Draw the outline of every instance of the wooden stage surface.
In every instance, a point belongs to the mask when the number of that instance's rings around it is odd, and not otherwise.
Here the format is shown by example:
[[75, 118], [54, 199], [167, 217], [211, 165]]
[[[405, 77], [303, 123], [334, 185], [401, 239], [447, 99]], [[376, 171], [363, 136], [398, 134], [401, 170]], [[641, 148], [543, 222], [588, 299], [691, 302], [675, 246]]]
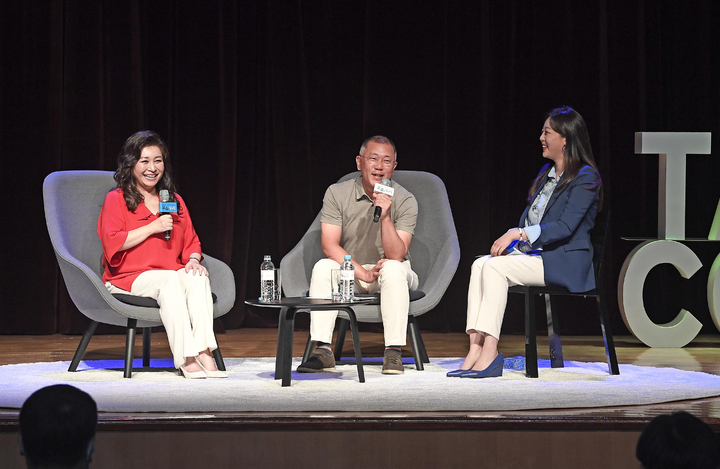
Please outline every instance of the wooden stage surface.
[[[720, 431], [720, 398], [713, 398], [652, 405], [583, 409], [556, 409], [531, 411], [475, 412], [409, 412], [400, 416], [385, 412], [269, 413], [216, 413], [210, 416], [196, 416], [184, 414], [152, 413], [125, 414], [101, 413], [98, 431], [112, 433], [141, 432], [147, 437], [149, 432], [185, 432], [196, 436], [201, 433], [244, 432], [248, 435], [264, 431], [266, 435], [300, 431], [308, 434], [331, 430], [370, 437], [380, 432], [408, 432], [409, 442], [417, 441], [418, 432], [442, 432], [460, 443], [467, 433], [486, 432], [502, 436], [502, 432], [521, 433], [540, 441], [550, 433], [563, 433], [574, 439], [562, 444], [592, 448], [600, 441], [595, 437], [587, 443], [576, 443], [577, 438], [602, 432], [610, 434], [603, 443], [626, 448], [620, 456], [609, 457], [601, 464], [613, 464], [617, 467], [637, 467], [636, 461], [626, 466], [617, 462], [627, 460], [641, 430], [654, 416], [678, 410], [686, 410], [707, 422], [716, 432]], [[614, 338], [620, 364], [671, 367], [720, 375], [720, 335], [700, 336], [683, 349], [668, 349], [648, 348], [633, 337], [623, 336]], [[81, 336], [52, 335], [48, 336], [0, 336], [0, 365], [33, 362], [71, 360]], [[217, 336], [224, 357], [258, 357], [275, 356], [277, 331], [273, 329], [237, 329]], [[429, 357], [463, 357], [467, 350], [467, 335], [460, 333], [438, 333], [422, 332]], [[605, 361], [604, 347], [600, 336], [562, 338], [565, 359], [583, 361]], [[121, 359], [124, 355], [124, 335], [97, 335], [90, 341], [85, 359]], [[381, 356], [383, 348], [382, 334], [374, 332], [361, 332], [363, 357]], [[499, 349], [505, 356], [524, 355], [524, 336], [502, 336]], [[17, 432], [17, 409], [0, 409], [0, 435]], [[168, 358], [170, 354], [165, 333], [152, 333], [152, 358]], [[293, 356], [300, 356], [304, 348], [307, 332], [296, 331]], [[538, 335], [538, 354], [540, 358], [548, 358], [547, 338]], [[348, 335], [344, 355], [352, 356], [352, 343]], [[136, 357], [141, 353], [141, 340], [139, 336], [136, 345]], [[261, 464], [263, 460], [246, 458], [245, 463]], [[402, 355], [412, 357], [409, 346]], [[555, 460], [552, 464], [566, 464], [566, 460]], [[297, 443], [296, 448], [302, 448], [308, 443]], [[377, 468], [392, 465], [378, 463]], [[368, 444], [382, 445], [374, 440]], [[526, 462], [529, 466], [544, 467]], [[549, 464], [553, 457], [544, 459]]]

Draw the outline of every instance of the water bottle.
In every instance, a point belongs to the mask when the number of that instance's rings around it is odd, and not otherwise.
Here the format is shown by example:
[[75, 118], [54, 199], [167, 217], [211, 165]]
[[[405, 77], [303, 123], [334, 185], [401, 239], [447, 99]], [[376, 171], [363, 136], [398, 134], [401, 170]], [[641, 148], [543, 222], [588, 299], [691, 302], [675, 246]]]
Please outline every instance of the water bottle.
[[260, 302], [272, 302], [275, 297], [275, 267], [271, 260], [271, 255], [265, 255], [261, 267], [261, 279]]
[[354, 297], [354, 265], [351, 259], [351, 255], [344, 255], [344, 261], [340, 267], [341, 287], [340, 285], [341, 297], [341, 302], [351, 302]]

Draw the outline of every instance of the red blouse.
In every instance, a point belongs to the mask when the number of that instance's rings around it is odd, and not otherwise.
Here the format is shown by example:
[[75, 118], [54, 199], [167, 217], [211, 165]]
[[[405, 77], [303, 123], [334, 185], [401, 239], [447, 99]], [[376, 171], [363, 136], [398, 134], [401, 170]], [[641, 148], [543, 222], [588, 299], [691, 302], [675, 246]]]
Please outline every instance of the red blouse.
[[177, 270], [184, 267], [192, 253], [201, 253], [201, 246], [192, 224], [187, 207], [177, 193], [178, 213], [172, 213], [173, 227], [170, 240], [166, 242], [164, 232], [153, 234], [139, 244], [127, 250], [119, 251], [127, 238], [128, 232], [146, 225], [157, 219], [159, 215], [153, 213], [141, 202], [133, 213], [128, 209], [121, 189], [117, 189], [107, 194], [99, 217], [97, 231], [103, 247], [103, 263], [104, 269], [103, 282], [109, 281], [118, 288], [129, 291], [135, 279], [142, 273], [149, 270]]

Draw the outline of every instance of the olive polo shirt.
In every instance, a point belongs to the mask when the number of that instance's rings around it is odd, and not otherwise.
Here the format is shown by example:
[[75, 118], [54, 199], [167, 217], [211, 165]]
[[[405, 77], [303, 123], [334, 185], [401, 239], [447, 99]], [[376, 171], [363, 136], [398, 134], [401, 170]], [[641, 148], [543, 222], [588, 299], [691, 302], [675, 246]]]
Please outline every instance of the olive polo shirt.
[[[373, 202], [363, 189], [361, 177], [331, 185], [327, 190], [324, 196], [320, 222], [343, 227], [339, 245], [344, 249], [360, 264], [375, 264], [379, 260], [386, 257], [382, 246], [380, 223], [373, 222], [374, 210]], [[389, 214], [396, 230], [413, 234], [417, 221], [418, 207], [417, 200], [409, 191], [396, 182], [391, 180], [391, 186], [395, 189]], [[404, 260], [411, 260], [408, 252]]]

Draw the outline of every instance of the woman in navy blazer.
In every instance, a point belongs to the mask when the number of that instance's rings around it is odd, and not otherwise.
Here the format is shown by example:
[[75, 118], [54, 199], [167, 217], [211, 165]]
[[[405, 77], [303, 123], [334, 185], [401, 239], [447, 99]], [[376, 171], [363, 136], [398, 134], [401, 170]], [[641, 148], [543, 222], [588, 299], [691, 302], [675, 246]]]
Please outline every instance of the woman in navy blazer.
[[545, 121], [540, 139], [543, 157], [551, 161], [541, 169], [529, 192], [528, 202], [517, 227], [513, 227], [494, 242], [489, 255], [477, 259], [472, 266], [468, 295], [467, 332], [470, 337], [470, 349], [460, 369], [449, 372], [448, 376], [475, 378], [502, 376], [503, 358], [497, 347], [507, 299], [507, 290], [510, 285], [560, 285], [575, 293], [594, 289], [595, 283], [592, 260], [593, 250], [589, 234], [602, 201], [602, 185], [590, 145], [586, 125], [580, 114], [567, 106], [551, 110]]

